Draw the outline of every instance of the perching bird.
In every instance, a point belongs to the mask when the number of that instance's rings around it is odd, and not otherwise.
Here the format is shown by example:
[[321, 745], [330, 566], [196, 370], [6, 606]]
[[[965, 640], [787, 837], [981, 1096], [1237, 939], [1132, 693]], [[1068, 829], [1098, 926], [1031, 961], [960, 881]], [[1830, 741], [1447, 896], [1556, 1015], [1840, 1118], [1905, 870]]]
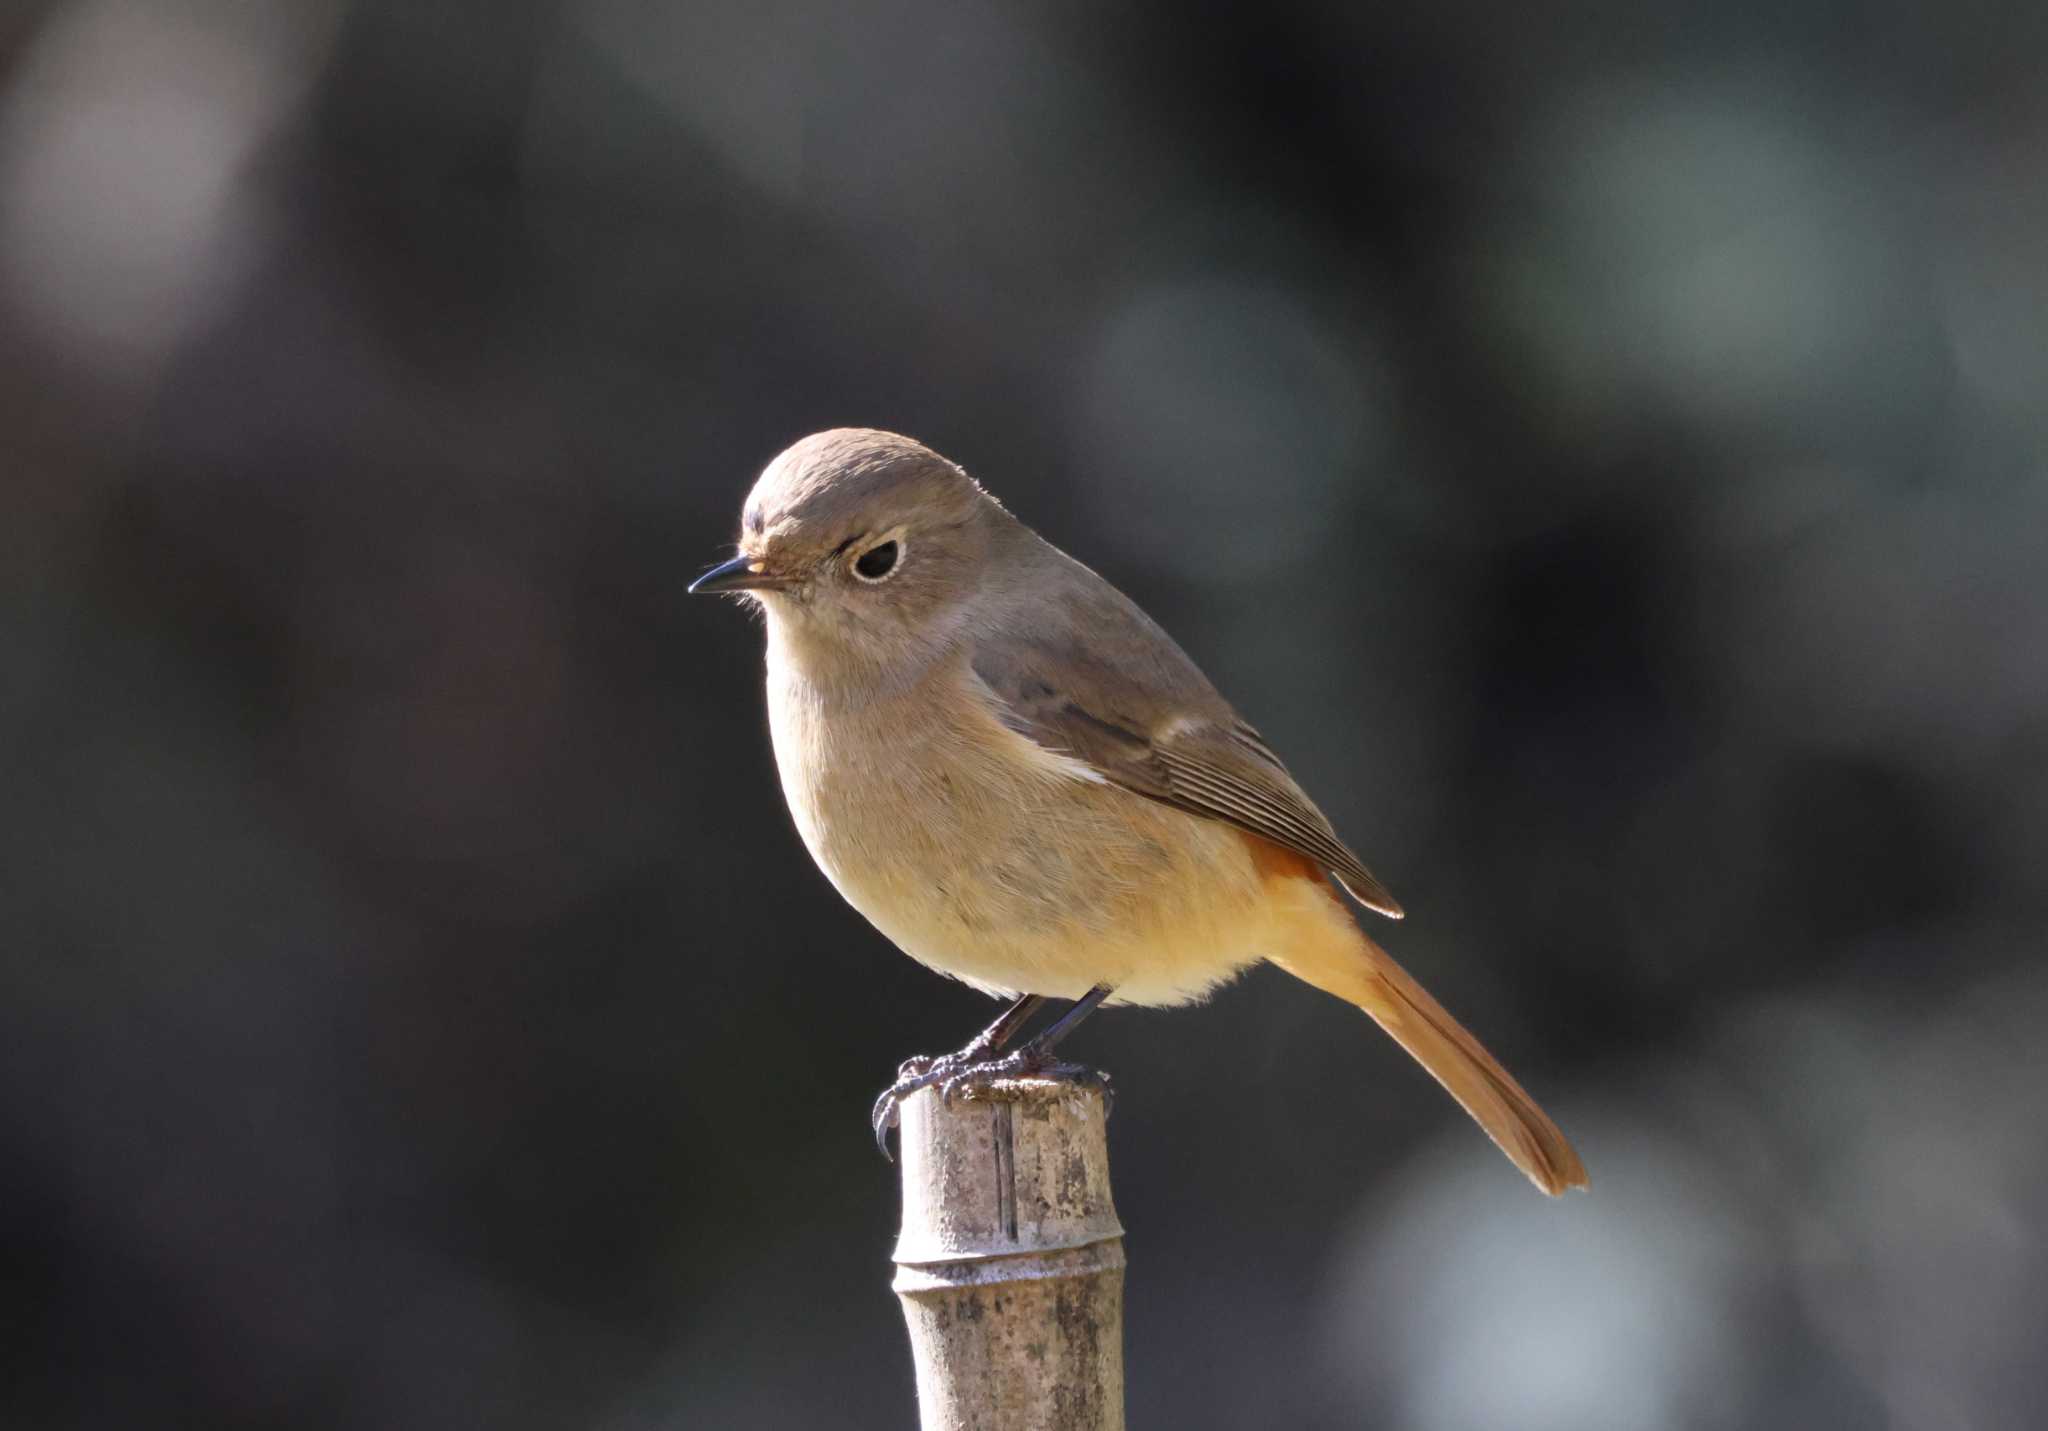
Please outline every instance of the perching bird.
[[[1192, 1001], [1261, 958], [1367, 1012], [1450, 1092], [1523, 1172], [1547, 1194], [1586, 1184], [1585, 1170], [1567, 1139], [1513, 1078], [1352, 919], [1329, 879], [1366, 907], [1399, 919], [1400, 905], [1344, 843], [1274, 753], [1166, 633], [1109, 583], [1036, 535], [952, 462], [902, 435], [841, 428], [802, 439], [768, 464], [744, 506], [739, 554], [698, 579], [692, 592], [744, 592], [766, 611], [769, 722], [785, 795], [804, 844], [839, 892], [887, 937], [921, 963], [1016, 1004], [956, 1055], [912, 1062], [875, 1108], [878, 1141], [910, 1091], [1049, 1066], [1053, 1044], [1100, 1002], [1167, 1006]], [[1079, 1002], [1035, 1040], [1004, 1058], [1003, 1049], [1049, 995]]]

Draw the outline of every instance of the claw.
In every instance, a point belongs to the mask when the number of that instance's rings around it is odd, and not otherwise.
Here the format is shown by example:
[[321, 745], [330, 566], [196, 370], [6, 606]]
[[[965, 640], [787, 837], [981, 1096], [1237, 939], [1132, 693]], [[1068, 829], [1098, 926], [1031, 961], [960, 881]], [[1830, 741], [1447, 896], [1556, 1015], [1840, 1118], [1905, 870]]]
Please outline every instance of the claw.
[[892, 1097], [893, 1089], [884, 1092], [878, 1100], [871, 1115], [871, 1124], [878, 1151], [886, 1161], [894, 1162], [888, 1146], [888, 1129], [897, 1122], [896, 1100]]
[[882, 1092], [873, 1106], [870, 1119], [877, 1147], [886, 1161], [894, 1162], [888, 1146], [888, 1129], [898, 1125], [900, 1106], [912, 1095], [927, 1088], [935, 1089], [943, 1104], [949, 1105], [955, 1094], [992, 1084], [1006, 1078], [1047, 1076], [1097, 1088], [1104, 1094], [1105, 1115], [1114, 1106], [1114, 1091], [1109, 1074], [1053, 1059], [1047, 1051], [1028, 1046], [1004, 1057], [976, 1058], [967, 1051], [939, 1058], [913, 1057], [900, 1065], [896, 1082]]
[[877, 1147], [886, 1161], [894, 1162], [888, 1147], [888, 1131], [899, 1124], [899, 1112], [902, 1102], [916, 1092], [937, 1082], [944, 1077], [963, 1055], [957, 1054], [942, 1057], [914, 1056], [899, 1064], [896, 1081], [878, 1097], [871, 1112], [871, 1123]]
[[871, 1124], [878, 1150], [887, 1161], [894, 1161], [888, 1149], [888, 1129], [898, 1125], [900, 1104], [915, 1092], [939, 1083], [955, 1071], [971, 1063], [966, 1049], [960, 1053], [941, 1057], [913, 1056], [899, 1064], [896, 1081], [878, 1097], [871, 1112]]

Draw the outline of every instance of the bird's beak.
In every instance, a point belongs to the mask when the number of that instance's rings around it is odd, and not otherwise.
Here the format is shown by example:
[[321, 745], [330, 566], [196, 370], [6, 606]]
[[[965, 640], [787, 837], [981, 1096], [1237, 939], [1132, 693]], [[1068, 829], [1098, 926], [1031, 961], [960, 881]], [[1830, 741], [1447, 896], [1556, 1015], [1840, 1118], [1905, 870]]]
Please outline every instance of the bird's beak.
[[791, 584], [788, 578], [767, 572], [762, 559], [743, 553], [713, 568], [692, 582], [687, 590], [691, 594], [712, 594], [751, 590], [784, 590]]

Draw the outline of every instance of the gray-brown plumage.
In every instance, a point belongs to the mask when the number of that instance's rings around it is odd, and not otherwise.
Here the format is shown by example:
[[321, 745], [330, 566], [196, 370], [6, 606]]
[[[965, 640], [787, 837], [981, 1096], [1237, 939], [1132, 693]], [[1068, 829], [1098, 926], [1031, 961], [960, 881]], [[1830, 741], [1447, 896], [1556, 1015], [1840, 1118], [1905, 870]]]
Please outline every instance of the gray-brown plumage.
[[[1048, 546], [1050, 554], [1078, 570], [1062, 596], [1033, 613], [1049, 627], [1031, 634], [998, 629], [976, 641], [970, 666], [1001, 703], [1000, 719], [1043, 746], [1081, 759], [1115, 786], [1198, 815], [1219, 819], [1299, 853], [1328, 869], [1359, 902], [1397, 920], [1404, 913], [1391, 894], [1346, 845], [1253, 727], [1239, 716], [1163, 630], [1095, 574]], [[1147, 653], [1145, 670], [1093, 659], [1090, 646]]]
[[1366, 1010], [1438, 1079], [1539, 1186], [1553, 1193], [1586, 1180], [1571, 1145], [1512, 1078], [1351, 919], [1324, 880], [1331, 874], [1360, 902], [1396, 918], [1402, 909], [1348, 847], [1270, 749], [1165, 633], [1110, 584], [1030, 532], [956, 466], [907, 437], [843, 428], [799, 441], [766, 468], [742, 512], [741, 555], [700, 581], [700, 589], [748, 591], [767, 612], [770, 723], [787, 801], [808, 849], [844, 897], [913, 958], [993, 993], [1080, 996], [1112, 989], [1114, 1002], [1169, 1004], [1196, 997], [1261, 957]]

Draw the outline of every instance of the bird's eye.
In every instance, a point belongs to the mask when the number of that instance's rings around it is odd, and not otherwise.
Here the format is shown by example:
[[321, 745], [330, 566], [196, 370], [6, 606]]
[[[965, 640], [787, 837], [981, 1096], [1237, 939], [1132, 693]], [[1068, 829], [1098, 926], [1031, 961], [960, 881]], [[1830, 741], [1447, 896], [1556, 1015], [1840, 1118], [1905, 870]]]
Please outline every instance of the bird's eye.
[[868, 582], [880, 582], [889, 576], [896, 567], [899, 559], [900, 549], [898, 540], [892, 539], [877, 544], [860, 555], [853, 564], [853, 569], [857, 577]]

